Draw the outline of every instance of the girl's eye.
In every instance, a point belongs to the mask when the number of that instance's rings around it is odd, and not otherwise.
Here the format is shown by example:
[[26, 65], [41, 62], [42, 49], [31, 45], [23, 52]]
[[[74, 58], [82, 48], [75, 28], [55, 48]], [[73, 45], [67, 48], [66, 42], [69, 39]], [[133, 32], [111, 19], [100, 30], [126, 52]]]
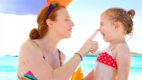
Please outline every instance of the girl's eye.
[[99, 24], [102, 26], [105, 24], [101, 23]]
[[101, 24], [100, 22], [100, 26], [103, 26], [102, 22]]

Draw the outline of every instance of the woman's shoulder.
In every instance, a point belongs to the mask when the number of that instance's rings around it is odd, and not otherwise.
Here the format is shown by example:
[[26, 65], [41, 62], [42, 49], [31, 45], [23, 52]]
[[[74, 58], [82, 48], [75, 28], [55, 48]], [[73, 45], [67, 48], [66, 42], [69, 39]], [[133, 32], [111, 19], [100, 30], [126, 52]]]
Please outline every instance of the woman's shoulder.
[[32, 44], [29, 39], [25, 41], [24, 41], [21, 46], [21, 50], [23, 51], [24, 50], [30, 49], [30, 48]]
[[32, 53], [36, 54], [37, 52], [37, 54], [41, 52], [40, 51], [39, 48], [32, 43], [31, 40], [27, 39], [29, 40], [27, 40], [21, 45], [20, 54], [25, 55], [30, 55], [28, 56], [33, 55]]

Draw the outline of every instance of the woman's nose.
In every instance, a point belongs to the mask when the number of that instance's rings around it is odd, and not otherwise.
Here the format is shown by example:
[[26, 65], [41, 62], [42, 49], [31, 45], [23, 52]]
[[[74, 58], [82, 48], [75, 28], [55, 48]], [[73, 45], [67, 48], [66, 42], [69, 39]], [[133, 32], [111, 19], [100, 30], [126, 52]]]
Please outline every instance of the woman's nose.
[[73, 21], [71, 21], [71, 27], [74, 27], [75, 25]]

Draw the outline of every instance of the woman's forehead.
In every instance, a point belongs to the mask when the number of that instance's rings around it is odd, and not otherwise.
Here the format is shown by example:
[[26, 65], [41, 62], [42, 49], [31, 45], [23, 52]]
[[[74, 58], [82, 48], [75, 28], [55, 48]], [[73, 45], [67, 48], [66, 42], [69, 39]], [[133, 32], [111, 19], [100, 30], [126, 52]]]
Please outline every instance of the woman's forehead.
[[61, 9], [57, 11], [57, 15], [61, 17], [70, 17], [70, 16], [67, 10], [65, 9], [67, 8], [61, 8]]

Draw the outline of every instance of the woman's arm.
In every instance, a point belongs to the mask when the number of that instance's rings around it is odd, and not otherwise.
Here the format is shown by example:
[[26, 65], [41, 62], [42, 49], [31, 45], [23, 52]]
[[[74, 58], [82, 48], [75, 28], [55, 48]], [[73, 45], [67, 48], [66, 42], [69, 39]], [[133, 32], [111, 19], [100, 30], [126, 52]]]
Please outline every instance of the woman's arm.
[[[43, 56], [40, 54], [42, 54], [40, 49], [39, 48], [34, 46], [33, 48], [33, 45], [29, 42], [27, 42], [22, 46], [21, 50], [20, 54], [21, 53], [24, 59], [25, 63], [27, 66], [33, 73], [37, 79], [42, 80], [66, 80], [70, 78], [70, 77], [73, 73], [80, 62], [81, 60], [80, 56], [77, 54], [76, 54], [65, 64], [61, 67], [54, 70], [50, 65], [43, 60]], [[83, 47], [77, 52], [83, 56], [85, 56], [89, 51], [89, 49], [95, 46], [97, 48], [96, 46], [98, 45], [97, 42], [93, 42], [89, 40], [89, 41], [87, 40], [85, 44], [84, 43]]]
[[126, 44], [122, 44], [118, 46], [116, 50], [117, 52], [116, 61], [117, 59], [118, 73], [118, 80], [128, 80], [129, 73], [130, 71], [130, 67], [131, 57], [129, 49], [127, 45]]
[[33, 46], [28, 40], [21, 48], [21, 51], [20, 52], [24, 59], [25, 63], [27, 66], [33, 73], [37, 79], [42, 80], [68, 80], [75, 70], [79, 64], [81, 60], [81, 55], [82, 57], [86, 55], [87, 55], [90, 50], [90, 49], [94, 49], [95, 52], [98, 48], [98, 43], [96, 41], [92, 41], [93, 39], [96, 35], [98, 31], [98, 29], [85, 43], [77, 53], [79, 54], [76, 54], [65, 64], [61, 67], [54, 70], [50, 65], [43, 60], [43, 58], [41, 50], [37, 47]]
[[93, 70], [89, 72], [89, 74], [82, 80], [94, 80], [94, 69], [91, 69]]
[[54, 70], [50, 65], [43, 60], [43, 56], [40, 54], [42, 54], [38, 47], [32, 47], [34, 46], [30, 43], [26, 43], [22, 46], [21, 51], [21, 53], [24, 58], [24, 60], [27, 66], [35, 76], [36, 77], [38, 78], [36, 79], [43, 80], [65, 80], [69, 79], [69, 78], [76, 68], [80, 62], [81, 60], [79, 56], [78, 55], [74, 55], [70, 61], [69, 61], [63, 66]]

